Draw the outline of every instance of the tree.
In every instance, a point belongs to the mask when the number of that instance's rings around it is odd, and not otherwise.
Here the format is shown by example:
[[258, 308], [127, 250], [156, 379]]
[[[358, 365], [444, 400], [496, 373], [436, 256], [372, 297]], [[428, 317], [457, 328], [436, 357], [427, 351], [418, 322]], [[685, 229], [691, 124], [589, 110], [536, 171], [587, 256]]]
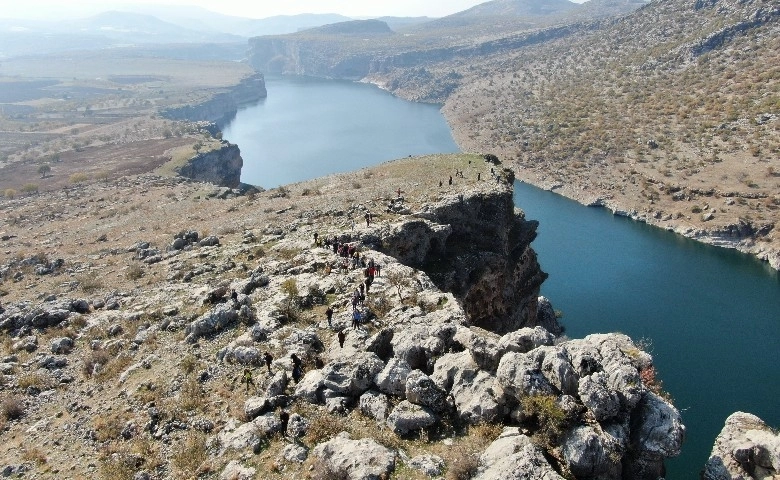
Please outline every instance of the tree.
[[289, 278], [284, 281], [281, 287], [282, 292], [287, 295], [285, 306], [285, 315], [289, 320], [293, 320], [297, 319], [297, 311], [296, 307], [299, 301], [299, 292], [295, 278]]
[[409, 279], [402, 273], [398, 271], [392, 271], [385, 275], [386, 279], [390, 285], [396, 288], [400, 302], [403, 304], [402, 289], [409, 286]]
[[41, 176], [41, 178], [46, 178], [51, 171], [51, 166], [47, 163], [46, 163], [39, 166], [37, 171]]

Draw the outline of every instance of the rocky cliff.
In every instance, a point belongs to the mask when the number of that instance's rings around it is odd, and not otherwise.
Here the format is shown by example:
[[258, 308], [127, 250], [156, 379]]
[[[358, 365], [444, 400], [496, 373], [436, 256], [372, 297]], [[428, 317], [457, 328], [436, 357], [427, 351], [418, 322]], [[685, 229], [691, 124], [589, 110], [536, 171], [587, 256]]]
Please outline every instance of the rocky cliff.
[[160, 113], [165, 117], [176, 120], [203, 121], [214, 122], [221, 128], [234, 117], [239, 106], [257, 101], [267, 96], [267, 92], [263, 74], [257, 73], [244, 79], [237, 85], [225, 91], [217, 91], [206, 101], [196, 105], [187, 105], [168, 109]]
[[201, 182], [206, 182], [230, 188], [237, 188], [241, 185], [240, 178], [243, 161], [238, 146], [223, 140], [218, 147], [205, 152], [198, 153], [181, 166], [176, 169], [176, 173], [184, 177]]
[[711, 455], [706, 464], [701, 477], [704, 480], [761, 479], [779, 478], [780, 472], [780, 436], [757, 416], [742, 412], [736, 412], [728, 417], [723, 429], [716, 439]]
[[[541, 269], [530, 245], [536, 235], [537, 222], [526, 220], [523, 212], [514, 208], [512, 193], [513, 174], [510, 170], [500, 169], [490, 178], [491, 188], [480, 191], [471, 190], [447, 196], [440, 201], [426, 206], [424, 211], [412, 213], [414, 220], [406, 219], [402, 224], [392, 225], [386, 230], [379, 231], [383, 250], [406, 264], [425, 271], [439, 289], [453, 293], [462, 303], [470, 322], [474, 325], [493, 331], [503, 333], [537, 325], [537, 300], [540, 286], [547, 276]], [[394, 202], [387, 206], [391, 212], [395, 207]]]
[[[190, 181], [152, 177], [125, 178], [14, 201], [17, 219], [2, 237], [8, 260], [0, 267], [4, 296], [0, 310], [3, 452], [0, 459], [8, 475], [139, 478], [189, 478], [210, 470], [226, 478], [410, 478], [418, 475], [492, 479], [658, 479], [665, 458], [678, 454], [685, 432], [679, 413], [658, 388], [651, 357], [624, 335], [605, 334], [564, 341], [541, 327], [514, 329], [505, 307], [478, 312], [489, 281], [502, 291], [514, 289], [529, 318], [542, 276], [529, 244], [536, 226], [513, 209], [509, 177], [488, 180], [493, 166], [474, 154], [402, 159], [356, 173], [332, 176], [242, 197], [207, 194], [215, 187]], [[47, 255], [26, 255], [28, 240], [50, 230], [54, 221], [61, 232]], [[333, 241], [358, 251], [357, 265], [333, 248]], [[436, 185], [453, 167], [465, 172], [450, 185]], [[361, 262], [382, 266], [370, 283]], [[52, 218], [51, 203], [64, 207]], [[371, 213], [370, 223], [352, 222]], [[537, 298], [540, 312], [548, 302]]]

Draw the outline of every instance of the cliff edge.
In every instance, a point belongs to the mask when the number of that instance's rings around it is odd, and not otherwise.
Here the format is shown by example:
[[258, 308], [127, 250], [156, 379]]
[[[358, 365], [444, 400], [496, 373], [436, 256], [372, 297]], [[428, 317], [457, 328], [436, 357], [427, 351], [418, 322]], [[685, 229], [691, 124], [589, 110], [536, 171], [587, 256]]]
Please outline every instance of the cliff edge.
[[[678, 454], [686, 432], [677, 410], [660, 391], [651, 357], [623, 334], [602, 334], [567, 341], [528, 321], [549, 316], [550, 303], [536, 295], [543, 276], [530, 245], [536, 227], [511, 204], [511, 177], [479, 155], [436, 155], [408, 159], [243, 196], [221, 196], [215, 186], [180, 178], [130, 177], [2, 202], [17, 215], [3, 224], [2, 305], [0, 309], [3, 450], [0, 461], [9, 475], [135, 478], [190, 478], [209, 470], [225, 478], [412, 478], [422, 475], [484, 478], [552, 478], [655, 479], [662, 475], [664, 459]], [[480, 312], [490, 283], [524, 305], [519, 315], [507, 315], [508, 306]], [[29, 253], [32, 238], [46, 238], [47, 251]], [[63, 208], [52, 215], [51, 204]]]

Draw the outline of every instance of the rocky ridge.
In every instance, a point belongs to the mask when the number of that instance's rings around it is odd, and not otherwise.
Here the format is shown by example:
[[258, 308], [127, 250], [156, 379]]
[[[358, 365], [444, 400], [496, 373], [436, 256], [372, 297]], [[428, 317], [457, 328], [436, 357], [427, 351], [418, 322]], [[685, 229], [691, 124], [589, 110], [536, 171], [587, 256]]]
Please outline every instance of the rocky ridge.
[[[53, 199], [42, 195], [3, 202], [17, 215], [3, 225], [2, 308], [0, 323], [4, 338], [2, 361], [4, 472], [32, 478], [95, 476], [121, 478], [178, 478], [195, 475], [218, 475], [222, 478], [328, 478], [423, 478], [467, 474], [482, 478], [514, 478], [508, 472], [528, 478], [656, 478], [663, 472], [663, 459], [678, 454], [685, 433], [677, 410], [659, 394], [650, 356], [622, 334], [602, 334], [574, 340], [556, 337], [537, 323], [556, 324], [550, 303], [537, 295], [542, 276], [530, 245], [536, 227], [512, 206], [511, 173], [472, 154], [400, 160], [367, 169], [244, 196], [193, 181], [144, 176], [81, 187], [62, 194], [62, 210], [42, 221], [42, 211]], [[364, 259], [382, 266], [358, 308], [364, 315], [358, 326], [352, 325], [353, 294], [365, 276], [364, 268], [339, 270], [344, 260], [329, 245], [314, 243], [314, 236], [356, 246]], [[487, 292], [484, 281], [515, 292], [526, 314], [514, 315], [499, 307], [480, 317], [479, 297]], [[444, 290], [457, 283], [434, 268], [438, 261], [448, 262], [468, 281], [462, 289]], [[451, 186], [437, 187], [437, 178], [454, 168], [465, 171]], [[32, 238], [43, 239], [46, 250], [33, 254], [28, 249]], [[302, 360], [304, 375], [295, 380], [292, 353]], [[497, 181], [475, 181], [478, 172], [488, 179], [491, 167], [500, 171]], [[336, 311], [330, 326], [324, 315], [327, 304]], [[274, 356], [268, 367], [262, 362], [265, 351]], [[245, 367], [252, 375], [252, 383], [243, 384]]]

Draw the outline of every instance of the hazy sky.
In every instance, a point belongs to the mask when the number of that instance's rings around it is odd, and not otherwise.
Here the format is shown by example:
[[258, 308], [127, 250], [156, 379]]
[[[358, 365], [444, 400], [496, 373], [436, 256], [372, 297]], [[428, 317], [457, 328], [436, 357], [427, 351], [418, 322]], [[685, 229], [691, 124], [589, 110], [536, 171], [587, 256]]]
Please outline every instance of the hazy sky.
[[[422, 16], [441, 17], [463, 10], [484, 2], [484, 0], [285, 0], [113, 0], [0, 0], [0, 18], [59, 18], [77, 16], [113, 9], [118, 9], [129, 4], [188, 5], [195, 5], [224, 14], [253, 18], [262, 18], [278, 15], [290, 15], [304, 13], [336, 13], [352, 17], [405, 16]], [[582, 4], [585, 0], [572, 0]]]

